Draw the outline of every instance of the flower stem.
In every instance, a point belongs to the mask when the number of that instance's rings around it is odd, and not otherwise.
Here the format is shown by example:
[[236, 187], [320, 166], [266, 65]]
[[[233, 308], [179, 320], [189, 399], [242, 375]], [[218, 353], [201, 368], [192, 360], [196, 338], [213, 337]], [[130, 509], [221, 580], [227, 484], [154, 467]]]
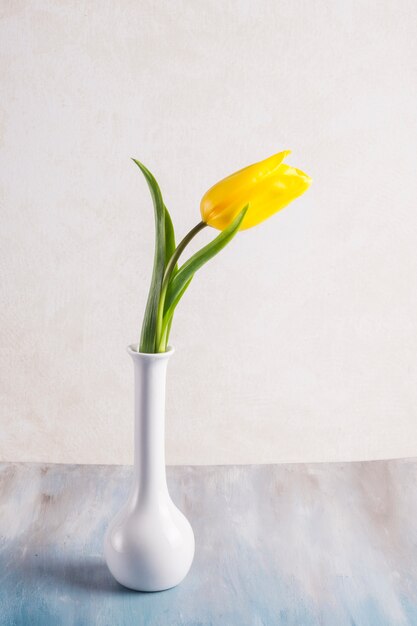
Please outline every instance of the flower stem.
[[180, 256], [186, 247], [190, 242], [207, 224], [203, 221], [200, 221], [195, 227], [191, 229], [178, 245], [168, 262], [163, 277], [157, 315], [156, 338], [156, 348], [157, 352], [161, 352], [165, 351], [168, 337], [167, 338], [166, 328], [164, 333], [163, 328], [163, 320], [165, 300], [170, 278], [172, 274]]

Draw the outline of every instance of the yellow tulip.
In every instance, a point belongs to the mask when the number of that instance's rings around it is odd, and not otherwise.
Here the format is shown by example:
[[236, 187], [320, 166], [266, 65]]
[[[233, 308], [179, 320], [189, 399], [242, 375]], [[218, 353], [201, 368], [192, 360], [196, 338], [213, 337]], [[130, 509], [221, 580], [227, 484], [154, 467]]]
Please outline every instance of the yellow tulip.
[[250, 205], [240, 227], [241, 230], [253, 227], [282, 209], [308, 189], [312, 181], [310, 177], [300, 170], [283, 163], [284, 159], [289, 155], [291, 151], [283, 151], [264, 160], [240, 170], [217, 183], [206, 192], [201, 201], [200, 208], [203, 221], [207, 224], [219, 230], [224, 230], [235, 218], [245, 205]]

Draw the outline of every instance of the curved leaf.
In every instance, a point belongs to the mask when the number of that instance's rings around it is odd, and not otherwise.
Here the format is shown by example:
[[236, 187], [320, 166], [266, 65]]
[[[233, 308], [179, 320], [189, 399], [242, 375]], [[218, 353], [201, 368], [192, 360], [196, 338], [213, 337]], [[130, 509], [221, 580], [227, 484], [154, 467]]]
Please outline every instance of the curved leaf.
[[168, 286], [165, 303], [166, 311], [170, 309], [172, 305], [176, 306], [178, 302], [196, 271], [202, 267], [206, 262], [212, 258], [226, 246], [237, 233], [248, 208], [247, 204], [242, 211], [237, 216], [226, 229], [221, 232], [216, 238], [192, 256], [180, 267], [175, 275], [171, 279]]
[[[165, 270], [167, 266], [170, 259], [174, 253], [176, 248], [174, 226], [171, 218], [167, 208], [165, 207]], [[165, 350], [168, 341], [173, 317], [173, 310], [168, 323], [165, 327], [164, 330]], [[172, 271], [172, 275], [175, 275], [179, 264], [176, 264]]]
[[[172, 220], [167, 208], [164, 205], [165, 215], [165, 269], [176, 248], [174, 227]], [[174, 272], [176, 271], [176, 265]]]
[[171, 303], [171, 304], [164, 314], [162, 334], [162, 340], [160, 346], [156, 346], [160, 349], [162, 348], [166, 350], [167, 345], [172, 322], [175, 309], [179, 301], [188, 287], [193, 277], [191, 276], [182, 288], [177, 294], [175, 298]]
[[[151, 353], [155, 352], [155, 344], [157, 313], [162, 281], [165, 267], [166, 251], [166, 217], [167, 213], [159, 186], [151, 172], [140, 162], [136, 159], [132, 159], [140, 169], [146, 180], [153, 200], [155, 219], [155, 247], [153, 271], [142, 327], [141, 336], [139, 346], [139, 351], [147, 353]], [[171, 241], [172, 235], [168, 235]]]

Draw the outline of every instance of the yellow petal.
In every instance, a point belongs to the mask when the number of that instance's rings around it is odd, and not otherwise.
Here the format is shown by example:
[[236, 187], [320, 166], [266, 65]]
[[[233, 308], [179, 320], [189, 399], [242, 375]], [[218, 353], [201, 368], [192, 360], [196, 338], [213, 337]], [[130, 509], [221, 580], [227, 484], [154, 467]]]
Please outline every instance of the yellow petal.
[[242, 224], [241, 229], [249, 228], [263, 221], [286, 206], [308, 188], [312, 182], [310, 178], [300, 170], [284, 164], [283, 160], [291, 151], [283, 151], [260, 162], [247, 167], [222, 180], [209, 189], [203, 197], [200, 206], [202, 218], [207, 224], [220, 230], [226, 228], [247, 203], [249, 208]]
[[302, 171], [286, 164], [282, 164], [273, 179], [273, 183], [261, 189], [257, 189], [258, 193], [254, 194], [253, 199], [250, 203], [249, 209], [242, 223], [240, 230], [250, 228], [262, 222], [281, 210], [306, 191], [312, 183], [312, 179]]
[[212, 225], [211, 222], [218, 219], [221, 213], [226, 211], [222, 221], [226, 220], [223, 228], [232, 221], [239, 211], [231, 207], [235, 202], [240, 203], [242, 196], [249, 193], [252, 188], [264, 178], [276, 170], [281, 164], [290, 151], [283, 151], [264, 160], [246, 167], [221, 180], [208, 190], [202, 198], [200, 206], [202, 218], [207, 224]]

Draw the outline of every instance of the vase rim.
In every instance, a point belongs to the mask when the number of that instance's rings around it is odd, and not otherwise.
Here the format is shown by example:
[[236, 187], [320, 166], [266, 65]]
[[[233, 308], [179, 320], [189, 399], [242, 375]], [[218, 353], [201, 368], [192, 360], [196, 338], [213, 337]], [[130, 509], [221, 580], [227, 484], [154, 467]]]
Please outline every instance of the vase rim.
[[175, 350], [172, 346], [168, 346], [166, 352], [156, 353], [150, 353], [138, 352], [137, 348], [137, 344], [131, 344], [127, 347], [127, 351], [133, 358], [137, 357], [153, 359], [167, 359], [173, 354]]

